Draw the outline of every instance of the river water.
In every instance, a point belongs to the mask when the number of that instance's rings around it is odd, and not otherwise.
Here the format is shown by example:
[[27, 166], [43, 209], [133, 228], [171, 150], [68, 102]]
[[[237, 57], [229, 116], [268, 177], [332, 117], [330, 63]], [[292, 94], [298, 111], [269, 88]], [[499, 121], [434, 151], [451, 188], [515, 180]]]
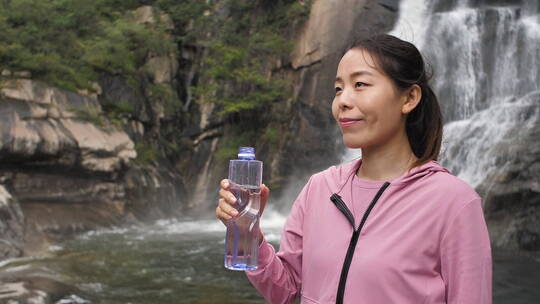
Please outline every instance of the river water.
[[[18, 271], [26, 267], [45, 268], [56, 274], [65, 283], [74, 287], [76, 291], [65, 294], [56, 304], [83, 303], [126, 304], [177, 303], [266, 303], [248, 281], [243, 272], [226, 270], [223, 266], [224, 228], [216, 219], [182, 219], [180, 220], [162, 220], [150, 225], [90, 232], [77, 238], [50, 248], [51, 257], [12, 260], [0, 266], [0, 272]], [[540, 259], [494, 249], [494, 304], [527, 304], [540, 303], [540, 291], [537, 286], [540, 281]], [[285, 219], [280, 215], [270, 213], [262, 226], [268, 240], [276, 247], [279, 240], [280, 230]]]

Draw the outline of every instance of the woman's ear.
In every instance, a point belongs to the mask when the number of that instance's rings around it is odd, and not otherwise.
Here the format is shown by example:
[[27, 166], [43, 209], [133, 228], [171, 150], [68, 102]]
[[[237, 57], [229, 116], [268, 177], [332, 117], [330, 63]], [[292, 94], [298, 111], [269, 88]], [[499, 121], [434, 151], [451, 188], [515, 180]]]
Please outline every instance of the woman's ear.
[[403, 114], [408, 114], [414, 110], [418, 105], [421, 99], [422, 95], [422, 91], [419, 85], [415, 84], [406, 90], [404, 97], [404, 102], [402, 106], [402, 110], [401, 110]]

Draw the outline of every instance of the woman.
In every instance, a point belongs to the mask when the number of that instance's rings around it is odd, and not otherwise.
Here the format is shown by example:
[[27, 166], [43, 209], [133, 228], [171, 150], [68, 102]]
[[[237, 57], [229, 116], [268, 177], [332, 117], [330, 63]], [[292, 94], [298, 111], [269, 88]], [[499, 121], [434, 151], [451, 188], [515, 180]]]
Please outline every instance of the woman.
[[[442, 119], [437, 99], [429, 85], [422, 56], [414, 45], [389, 35], [381, 35], [357, 42], [345, 53], [338, 66], [332, 112], [341, 129], [345, 145], [350, 148], [361, 148], [361, 160], [325, 170], [312, 176], [295, 201], [284, 228], [278, 253], [260, 234], [259, 269], [246, 272], [250, 281], [270, 303], [290, 303], [300, 294], [301, 303], [394, 303], [429, 304], [433, 303], [478, 304], [491, 303], [491, 250], [480, 198], [475, 191], [436, 162], [442, 140]], [[223, 180], [216, 216], [224, 222], [235, 216], [234, 198], [228, 190], [228, 180]], [[270, 190], [262, 185], [262, 207], [266, 202]]]

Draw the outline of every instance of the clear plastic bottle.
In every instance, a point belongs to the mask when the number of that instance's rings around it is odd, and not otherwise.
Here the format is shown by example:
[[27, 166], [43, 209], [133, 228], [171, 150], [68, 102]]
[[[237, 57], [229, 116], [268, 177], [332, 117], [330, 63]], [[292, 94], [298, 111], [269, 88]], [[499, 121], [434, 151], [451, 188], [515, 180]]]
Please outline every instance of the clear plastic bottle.
[[257, 269], [258, 261], [258, 242], [259, 230], [260, 188], [262, 181], [262, 162], [255, 159], [255, 149], [251, 147], [239, 147], [238, 160], [230, 160], [229, 171], [230, 190], [236, 197], [237, 203], [231, 206], [236, 208], [239, 214], [227, 222], [227, 229], [225, 243], [225, 255], [224, 264], [226, 268], [233, 270], [241, 270], [241, 271]]

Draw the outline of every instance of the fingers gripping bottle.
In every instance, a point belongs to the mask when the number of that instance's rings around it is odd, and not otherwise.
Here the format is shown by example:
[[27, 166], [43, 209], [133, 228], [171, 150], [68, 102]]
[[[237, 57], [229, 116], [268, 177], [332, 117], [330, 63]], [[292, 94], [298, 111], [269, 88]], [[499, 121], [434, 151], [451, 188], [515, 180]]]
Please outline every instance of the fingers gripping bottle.
[[235, 196], [237, 200], [236, 204], [231, 205], [239, 211], [238, 215], [228, 221], [225, 243], [225, 267], [232, 270], [252, 270], [257, 269], [258, 261], [258, 256], [259, 216], [262, 176], [262, 162], [255, 159], [255, 149], [252, 147], [239, 147], [238, 160], [230, 160], [229, 171], [230, 190]]

